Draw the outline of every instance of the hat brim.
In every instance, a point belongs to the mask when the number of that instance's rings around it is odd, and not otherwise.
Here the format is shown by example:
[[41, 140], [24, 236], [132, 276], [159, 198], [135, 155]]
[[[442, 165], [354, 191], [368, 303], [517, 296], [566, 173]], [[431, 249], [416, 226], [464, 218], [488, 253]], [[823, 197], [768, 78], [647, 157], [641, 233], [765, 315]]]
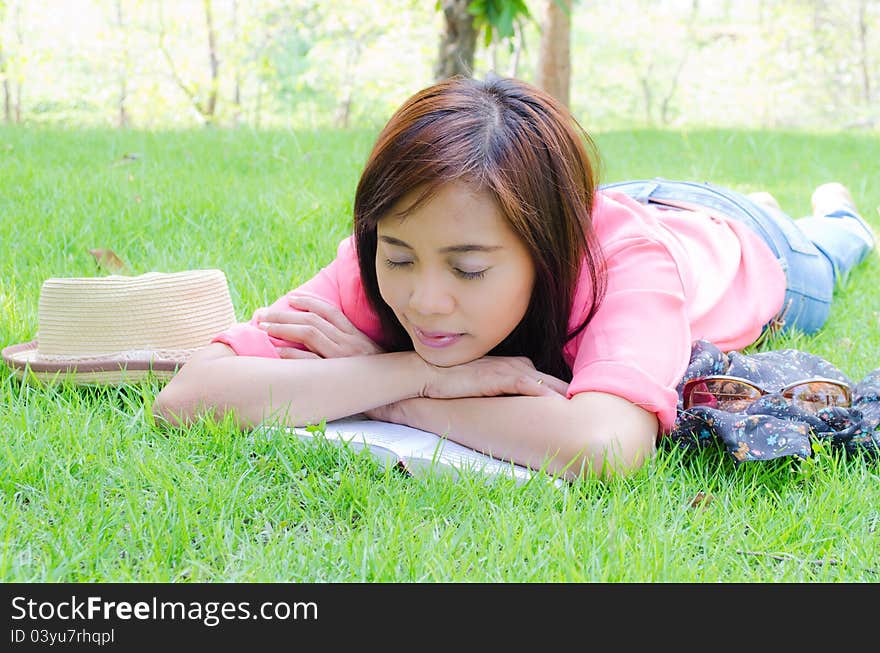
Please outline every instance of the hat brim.
[[45, 382], [68, 381], [78, 384], [114, 385], [135, 382], [148, 379], [168, 380], [172, 378], [179, 368], [183, 366], [184, 361], [151, 360], [119, 360], [111, 358], [100, 358], [70, 362], [49, 362], [38, 359], [38, 341], [31, 341], [26, 343], [8, 346], [2, 350], [3, 361], [12, 369], [19, 378], [27, 380], [30, 376]]

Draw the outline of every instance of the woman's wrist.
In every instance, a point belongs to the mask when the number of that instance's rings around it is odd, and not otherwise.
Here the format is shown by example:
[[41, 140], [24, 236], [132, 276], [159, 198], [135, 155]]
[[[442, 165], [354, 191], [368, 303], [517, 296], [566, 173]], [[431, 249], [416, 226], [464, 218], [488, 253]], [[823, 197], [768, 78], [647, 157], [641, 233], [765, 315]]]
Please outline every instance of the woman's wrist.
[[404, 352], [409, 369], [408, 375], [412, 380], [412, 386], [414, 391], [409, 398], [423, 398], [427, 396], [427, 390], [432, 374], [431, 366], [415, 351]]
[[427, 404], [432, 403], [432, 399], [427, 398], [417, 397], [400, 401], [388, 407], [389, 413], [387, 420], [415, 428], [424, 428], [425, 424], [424, 419], [424, 410]]

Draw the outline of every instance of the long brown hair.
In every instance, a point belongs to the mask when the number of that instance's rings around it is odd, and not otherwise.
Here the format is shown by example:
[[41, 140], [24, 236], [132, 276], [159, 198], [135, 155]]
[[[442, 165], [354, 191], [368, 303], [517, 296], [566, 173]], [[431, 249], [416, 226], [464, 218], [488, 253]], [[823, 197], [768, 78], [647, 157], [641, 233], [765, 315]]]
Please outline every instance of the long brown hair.
[[[354, 207], [354, 231], [360, 271], [367, 298], [379, 316], [386, 341], [382, 345], [389, 351], [413, 350], [412, 340], [380, 295], [375, 265], [378, 223], [406, 193], [420, 186], [425, 187], [407, 213], [431, 198], [441, 185], [457, 180], [493, 193], [503, 215], [530, 251], [536, 272], [535, 284], [528, 309], [520, 323], [490, 354], [529, 357], [538, 370], [570, 382], [573, 374], [561, 355], [564, 345], [584, 329], [594, 315], [605, 293], [606, 268], [590, 217], [596, 185], [594, 160], [599, 161], [592, 140], [564, 106], [537, 88], [517, 79], [493, 77], [484, 81], [456, 76], [417, 92], [402, 105], [380, 133], [357, 186]], [[574, 295], [582, 265], [588, 272], [592, 295], [585, 319], [571, 333], [567, 329]]]

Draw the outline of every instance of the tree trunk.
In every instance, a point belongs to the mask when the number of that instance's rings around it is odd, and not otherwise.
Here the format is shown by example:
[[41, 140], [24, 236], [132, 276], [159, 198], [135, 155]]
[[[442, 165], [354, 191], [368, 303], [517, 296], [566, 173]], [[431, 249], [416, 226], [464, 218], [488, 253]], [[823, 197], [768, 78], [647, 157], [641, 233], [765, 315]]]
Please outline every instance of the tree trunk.
[[0, 76], [3, 80], [4, 106], [4, 117], [6, 123], [12, 123], [11, 91], [8, 76], [6, 72], [6, 63], [3, 55], [2, 44], [0, 44]]
[[3, 85], [4, 93], [4, 114], [6, 123], [11, 123], [12, 121], [11, 91], [8, 80], [4, 77]]
[[118, 104], [118, 117], [117, 126], [120, 128], [125, 128], [129, 126], [129, 120], [125, 105], [127, 94], [127, 86], [125, 77], [121, 76], [119, 81], [120, 81]]
[[542, 29], [537, 76], [536, 80], [537, 86], [567, 106], [570, 99], [571, 60], [570, 52], [571, 10], [572, 0], [546, 0]]
[[258, 78], [256, 95], [255, 102], [255, 111], [254, 120], [256, 129], [260, 128], [262, 104], [263, 88], [263, 79]]
[[671, 103], [676, 92], [679, 79], [689, 57], [692, 48], [696, 46], [698, 49], [702, 47], [698, 42], [696, 31], [696, 23], [699, 12], [699, 0], [692, 0], [691, 12], [687, 21], [688, 29], [687, 38], [682, 54], [672, 78], [667, 94], [663, 98], [660, 105], [660, 117], [663, 124], [668, 125], [671, 119], [670, 113]]
[[649, 82], [650, 78], [650, 75], [645, 75], [640, 78], [640, 84], [641, 82], [645, 111], [645, 121], [648, 126], [653, 126], [653, 121], [652, 109], [653, 103], [653, 93]]
[[661, 102], [660, 109], [660, 117], [663, 124], [668, 125], [671, 119], [670, 114], [671, 103], [676, 91], [679, 78], [688, 58], [689, 50], [686, 49], [679, 62], [676, 70], [673, 76], [668, 92]]
[[[126, 128], [129, 124], [129, 120], [126, 108], [127, 90], [127, 73], [129, 56], [127, 47], [123, 45], [122, 60], [120, 64], [118, 76], [119, 88], [118, 103], [118, 128]], [[124, 25], [122, 5], [122, 0], [116, 0], [116, 26], [121, 36], [124, 32]], [[124, 39], [126, 37], [120, 36]]]
[[349, 122], [353, 98], [353, 82], [356, 63], [361, 59], [362, 46], [356, 39], [355, 35], [351, 34], [347, 41], [353, 45], [348, 51], [346, 58], [343, 93], [343, 98], [336, 108], [334, 119], [335, 128], [346, 129], [349, 127]]
[[[14, 115], [14, 123], [22, 123], [22, 94], [23, 76], [19, 70], [17, 76], [17, 81], [14, 86], [15, 96], [13, 105]], [[14, 21], [18, 52], [24, 51], [24, 45], [23, 32], [21, 22], [21, 4], [17, 3], [15, 8]]]
[[860, 55], [860, 64], [862, 75], [862, 86], [863, 98], [866, 105], [870, 106], [872, 94], [868, 43], [867, 34], [868, 30], [867, 9], [867, 0], [861, 0], [859, 4], [859, 33]]
[[207, 103], [205, 109], [205, 116], [207, 124], [213, 124], [215, 117], [216, 106], [219, 87], [219, 60], [217, 55], [216, 38], [213, 22], [211, 0], [204, 0], [204, 6], [208, 36], [209, 54], [211, 74], [211, 79], [209, 93]]
[[158, 37], [158, 48], [165, 59], [173, 80], [190, 101], [192, 107], [207, 126], [213, 125], [216, 106], [217, 74], [219, 65], [216, 58], [215, 45], [210, 0], [204, 0], [209, 37], [209, 52], [211, 59], [212, 82], [208, 95], [207, 101], [202, 100], [202, 93], [197, 83], [188, 84], [181, 76], [177, 69], [174, 58], [164, 43], [167, 36], [164, 21], [164, 5], [163, 0], [157, 0], [157, 8], [159, 32]]
[[434, 72], [435, 80], [439, 81], [457, 75], [469, 77], [473, 76], [473, 65], [477, 34], [473, 26], [473, 16], [466, 11], [470, 0], [442, 0], [442, 6], [445, 22], [445, 29], [440, 41], [438, 57]]
[[[234, 91], [233, 100], [234, 108], [233, 123], [236, 127], [240, 124], [242, 116], [241, 85], [241, 73], [240, 56], [236, 56], [235, 60], [234, 81]], [[232, 25], [233, 39], [240, 40], [238, 32], [238, 0], [233, 0], [232, 7]]]
[[822, 41], [822, 29], [825, 23], [828, 22], [827, 13], [827, 3], [823, 0], [814, 0], [813, 4], [812, 23], [813, 36], [818, 41]]

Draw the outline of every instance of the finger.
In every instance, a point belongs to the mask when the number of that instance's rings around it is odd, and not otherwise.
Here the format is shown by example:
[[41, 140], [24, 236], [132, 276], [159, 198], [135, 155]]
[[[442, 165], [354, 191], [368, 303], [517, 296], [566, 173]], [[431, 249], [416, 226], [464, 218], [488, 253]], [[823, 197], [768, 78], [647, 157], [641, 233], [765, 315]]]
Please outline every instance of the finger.
[[559, 396], [556, 391], [541, 383], [533, 376], [522, 376], [517, 377], [515, 393], [528, 396]]
[[540, 384], [547, 386], [556, 393], [565, 396], [567, 392], [569, 384], [554, 376], [538, 372], [537, 377], [542, 383]]
[[542, 385], [548, 386], [555, 392], [559, 394], [565, 395], [568, 388], [568, 384], [560, 379], [549, 374], [538, 371], [535, 367], [531, 359], [523, 356], [524, 357], [512, 357], [510, 360], [515, 369], [520, 375], [531, 376], [540, 381]]
[[339, 308], [328, 302], [316, 298], [303, 295], [292, 295], [288, 297], [289, 304], [294, 308], [308, 311], [321, 317], [341, 331], [350, 335], [354, 335], [359, 332]]
[[258, 321], [262, 329], [262, 322], [270, 324], [282, 325], [287, 324], [313, 327], [322, 331], [334, 342], [339, 342], [344, 334], [340, 329], [319, 314], [306, 310], [294, 310], [288, 311], [282, 310], [266, 311]]
[[521, 375], [533, 377], [543, 385], [550, 388], [554, 393], [564, 395], [567, 393], [568, 384], [554, 376], [538, 371], [532, 362], [528, 357], [516, 357], [511, 359], [515, 370]]
[[[525, 388], [527, 394], [538, 396], [565, 396], [568, 386], [565, 382], [551, 375], [537, 371], [529, 357], [504, 357], [494, 358], [487, 355], [484, 359], [490, 361], [491, 365], [501, 364], [509, 366], [501, 375], [507, 375], [513, 382], [513, 388]], [[532, 381], [519, 381], [519, 377]]]
[[276, 350], [282, 359], [305, 359], [310, 358], [319, 359], [322, 357], [310, 351], [289, 347], [277, 347]]
[[[335, 357], [339, 346], [319, 328], [311, 325], [289, 324], [281, 324], [262, 322], [259, 326], [270, 335], [279, 339], [304, 344], [310, 350], [325, 358]], [[326, 325], [331, 329], [331, 325]]]
[[564, 397], [566, 395], [551, 385], [548, 385], [543, 379], [539, 379], [535, 382], [543, 388], [545, 391], [542, 396]]
[[540, 374], [530, 359], [526, 357], [518, 357], [510, 360], [514, 368], [521, 374], [533, 376], [537, 376]]

